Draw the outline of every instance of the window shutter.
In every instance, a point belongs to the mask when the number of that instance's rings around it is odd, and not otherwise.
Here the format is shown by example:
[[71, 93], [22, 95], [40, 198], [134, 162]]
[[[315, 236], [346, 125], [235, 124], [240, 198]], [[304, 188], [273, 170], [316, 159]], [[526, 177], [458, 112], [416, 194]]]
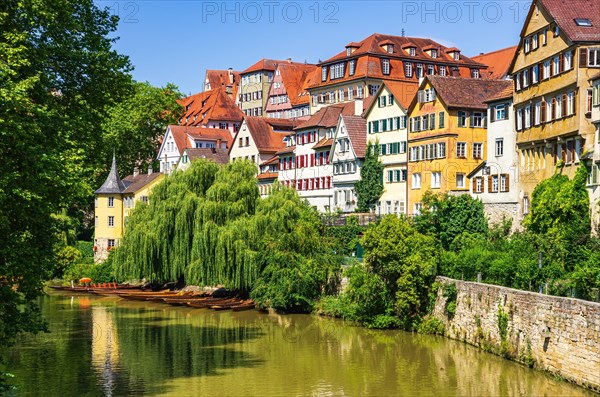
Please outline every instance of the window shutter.
[[492, 177], [490, 174], [488, 177], [488, 193], [491, 193], [492, 191]]
[[368, 125], [368, 133], [371, 134], [372, 132], [372, 122], [369, 122]]
[[530, 126], [534, 126], [534, 113], [535, 109], [534, 107], [530, 107], [529, 118], [529, 124]]
[[564, 117], [568, 115], [567, 112], [567, 95], [565, 92], [562, 96], [562, 112], [561, 116]]
[[577, 107], [577, 91], [573, 91], [573, 115], [577, 114], [576, 113]]
[[514, 86], [514, 91], [516, 92], [518, 91], [518, 87], [517, 82], [519, 77], [517, 76], [519, 75], [516, 75], [513, 80]]
[[495, 122], [495, 107], [491, 107], [490, 110], [490, 122]]
[[559, 56], [559, 63], [558, 72], [560, 73], [564, 71], [564, 55], [562, 52]]
[[473, 127], [473, 126], [474, 121], [473, 123], [474, 116], [473, 112], [469, 112], [469, 127]]
[[505, 174], [505, 187], [504, 192], [509, 192], [510, 190], [510, 174]]
[[483, 113], [483, 127], [486, 128], [487, 128], [487, 112], [485, 113]]
[[430, 121], [429, 125], [430, 129], [431, 130], [435, 129], [435, 113], [432, 113], [430, 116]]
[[547, 106], [545, 101], [542, 101], [541, 104], [541, 115], [540, 122], [542, 123], [546, 122], [546, 106]]
[[580, 52], [579, 65], [580, 69], [582, 67], [587, 67], [587, 48], [580, 48]]

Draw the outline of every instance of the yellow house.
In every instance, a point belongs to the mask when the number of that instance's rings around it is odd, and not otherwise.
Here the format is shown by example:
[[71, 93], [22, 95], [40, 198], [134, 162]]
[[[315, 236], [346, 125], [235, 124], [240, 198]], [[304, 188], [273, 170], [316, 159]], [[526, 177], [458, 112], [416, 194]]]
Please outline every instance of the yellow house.
[[517, 131], [517, 147], [519, 155], [519, 183], [521, 204], [524, 214], [528, 212], [530, 196], [537, 183], [555, 174], [558, 165], [562, 168], [561, 172], [572, 177], [584, 153], [593, 149], [595, 129], [590, 119], [591, 111], [589, 104], [588, 79], [600, 71], [600, 2], [584, 0], [533, 0], [520, 35], [520, 41], [508, 73], [513, 77], [515, 90], [514, 103], [515, 127]]
[[95, 191], [95, 207], [94, 258], [96, 262], [100, 262], [108, 258], [108, 251], [119, 244], [124, 232], [127, 217], [138, 201], [147, 203], [151, 188], [165, 176], [161, 173], [153, 173], [150, 167], [147, 174], [140, 174], [136, 169], [133, 175], [127, 176], [123, 180], [119, 177], [115, 157], [113, 156], [111, 169], [107, 178], [101, 187]]
[[383, 176], [383, 183], [384, 191], [378, 203], [377, 214], [407, 214], [407, 114], [406, 110], [417, 90], [417, 85], [403, 82], [384, 81], [374, 96], [374, 99], [366, 109], [363, 116], [367, 122], [367, 141], [372, 144], [379, 142], [379, 158], [384, 167]]
[[[422, 206], [422, 196], [428, 190], [458, 194], [469, 193], [467, 175], [486, 159], [487, 121], [487, 107], [486, 100], [498, 94], [513, 83], [506, 80], [473, 79], [435, 76], [426, 76], [422, 82], [408, 110], [409, 117], [408, 126], [408, 153], [409, 159], [408, 174], [408, 213], [412, 215], [419, 214]], [[483, 191], [485, 180], [476, 179], [475, 191]]]

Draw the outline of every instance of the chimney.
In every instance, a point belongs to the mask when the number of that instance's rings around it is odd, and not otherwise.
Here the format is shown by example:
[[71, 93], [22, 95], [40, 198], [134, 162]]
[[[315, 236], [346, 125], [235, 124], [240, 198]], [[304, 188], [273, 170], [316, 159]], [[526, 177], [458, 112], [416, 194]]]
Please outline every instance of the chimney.
[[148, 175], [151, 175], [153, 173], [153, 169], [151, 164], [148, 168]]
[[133, 176], [134, 178], [138, 176], [139, 174], [139, 167], [135, 166], [137, 167], [134, 167]]
[[229, 83], [232, 84], [234, 83], [234, 77], [233, 70], [232, 68], [228, 68]]
[[362, 115], [363, 111], [363, 103], [362, 99], [359, 99], [355, 101], [355, 110], [354, 114], [357, 116], [358, 116]]
[[292, 59], [293, 58], [288, 58], [286, 59], [288, 63], [291, 63]]

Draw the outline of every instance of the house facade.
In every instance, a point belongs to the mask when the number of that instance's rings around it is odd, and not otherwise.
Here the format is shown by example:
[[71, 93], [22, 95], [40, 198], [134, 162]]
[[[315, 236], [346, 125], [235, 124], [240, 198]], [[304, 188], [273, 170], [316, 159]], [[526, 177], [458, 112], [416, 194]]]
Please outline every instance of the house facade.
[[311, 114], [326, 105], [370, 97], [376, 93], [382, 81], [397, 81], [413, 88], [405, 90], [406, 100], [410, 102], [412, 94], [422, 78], [428, 75], [479, 77], [487, 67], [461, 54], [459, 49], [446, 47], [430, 39], [377, 34], [376, 33], [359, 42], [352, 42], [347, 45], [345, 50], [325, 61], [318, 63], [314, 76], [308, 90], [311, 96]]
[[364, 114], [367, 124], [367, 143], [379, 143], [379, 159], [384, 166], [383, 175], [383, 193], [377, 205], [377, 214], [407, 214], [407, 150], [408, 140], [407, 127], [407, 114], [406, 110], [410, 104], [410, 101], [400, 102], [406, 96], [404, 92], [405, 86], [401, 83], [384, 81]]
[[469, 190], [472, 196], [481, 200], [484, 206], [484, 211], [490, 223], [498, 223], [505, 219], [512, 219], [512, 229], [517, 230], [523, 218], [523, 213], [519, 198], [518, 180], [519, 176], [518, 167], [518, 155], [516, 149], [516, 133], [514, 129], [514, 116], [512, 102], [513, 89], [510, 85], [498, 95], [488, 100], [487, 119], [486, 160], [478, 165], [467, 177], [469, 181]]
[[590, 166], [590, 175], [588, 181], [588, 188], [590, 195], [590, 204], [592, 208], [591, 217], [592, 215], [592, 224], [593, 230], [599, 230], [600, 226], [600, 72], [590, 79], [590, 85], [589, 94], [590, 92], [591, 121], [595, 128], [595, 132], [592, 159]]
[[[409, 108], [408, 131], [409, 182], [408, 191], [408, 213], [412, 215], [420, 214], [422, 206], [422, 197], [429, 189], [435, 193], [463, 194], [469, 193], [468, 174], [486, 160], [487, 122], [487, 107], [485, 101], [501, 92], [513, 83], [507, 80], [473, 79], [450, 77], [426, 76]], [[475, 192], [483, 191], [483, 186], [478, 179]]]
[[160, 163], [160, 172], [169, 173], [176, 167], [180, 160], [183, 151], [188, 148], [211, 148], [227, 150], [232, 144], [233, 139], [229, 130], [216, 128], [193, 127], [173, 125], [169, 125], [166, 131], [162, 142], [158, 152], [157, 159]]
[[95, 191], [94, 258], [95, 262], [102, 262], [107, 258], [110, 250], [119, 245], [124, 233], [127, 217], [138, 202], [148, 202], [151, 189], [165, 176], [161, 173], [156, 173], [150, 168], [147, 174], [141, 174], [136, 170], [133, 175], [128, 176], [122, 180], [119, 176], [115, 157], [113, 156], [111, 168], [107, 178], [100, 188]]
[[227, 164], [229, 160], [228, 150], [224, 148], [208, 147], [203, 148], [188, 148], [184, 149], [182, 154], [176, 167], [177, 170], [184, 171], [189, 168], [192, 162], [199, 159], [206, 159], [222, 165]]
[[301, 120], [306, 119], [310, 116], [309, 95], [306, 87], [310, 82], [314, 74], [316, 65], [295, 63], [289, 61], [277, 64], [274, 75], [268, 94], [265, 111], [267, 117], [278, 118], [293, 118]]
[[338, 120], [331, 150], [331, 163], [333, 167], [333, 200], [334, 210], [338, 210], [346, 213], [355, 211], [357, 207], [357, 196], [355, 188], [356, 182], [360, 180], [360, 170], [364, 162], [366, 147], [366, 131], [367, 127], [366, 120], [359, 115], [347, 115], [341, 114]]
[[517, 51], [509, 69], [514, 81], [515, 92], [514, 97], [515, 126], [517, 133], [517, 146], [519, 154], [519, 183], [521, 203], [527, 213], [533, 189], [539, 182], [554, 175], [558, 167], [564, 175], [572, 177], [579, 166], [582, 154], [594, 148], [595, 129], [590, 120], [591, 114], [588, 110], [587, 81], [600, 70], [600, 3], [596, 1], [573, 0], [566, 3], [559, 0], [533, 0], [521, 33]]
[[258, 117], [246, 116], [243, 120], [242, 124], [229, 150], [230, 161], [244, 160], [249, 160], [256, 164], [257, 168], [262, 164], [270, 159], [281, 149], [285, 146], [284, 139], [292, 131], [294, 124], [294, 120], [282, 119], [273, 119]]
[[258, 181], [258, 185], [261, 198], [266, 198], [272, 191], [274, 183], [276, 183], [278, 179], [279, 157], [276, 155], [270, 159], [260, 164], [259, 168], [259, 172], [257, 176]]

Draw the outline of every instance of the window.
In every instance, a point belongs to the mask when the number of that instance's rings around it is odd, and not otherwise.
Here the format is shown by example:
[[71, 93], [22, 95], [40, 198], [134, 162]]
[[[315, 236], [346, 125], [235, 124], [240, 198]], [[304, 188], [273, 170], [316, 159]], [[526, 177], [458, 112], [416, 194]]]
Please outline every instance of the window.
[[503, 156], [503, 138], [497, 138], [495, 142], [495, 153], [496, 157], [500, 157]]
[[525, 69], [523, 72], [522, 76], [523, 82], [523, 88], [526, 88], [529, 84], [529, 73], [528, 69]]
[[480, 77], [479, 70], [480, 69], [471, 69], [471, 77], [474, 78], [478, 78]]
[[483, 193], [483, 178], [481, 177], [475, 177], [474, 180], [474, 184], [473, 189], [474, 187], [474, 193]]
[[114, 216], [108, 216], [108, 227], [114, 227]]
[[554, 28], [554, 37], [558, 37], [560, 33], [560, 29], [558, 25], [557, 24]]
[[587, 27], [592, 27], [592, 23], [590, 19], [584, 18], [575, 18], [575, 22], [578, 26]]
[[405, 77], [409, 77], [408, 78], [412, 77], [413, 73], [412, 63], [411, 62], [407, 62], [404, 64], [405, 72]]
[[482, 157], [482, 153], [483, 143], [473, 143], [473, 158], [476, 159], [481, 159]]
[[508, 192], [509, 190], [509, 178], [508, 174], [501, 174], [500, 177], [500, 192]]
[[538, 83], [539, 79], [539, 67], [538, 65], [534, 65], [532, 69], [532, 74], [531, 78], [532, 80], [532, 84], [534, 84]]
[[557, 56], [553, 58], [553, 65], [552, 76], [555, 76], [559, 74], [560, 70], [560, 58], [561, 57]]
[[543, 69], [543, 79], [549, 79], [550, 77], [550, 64], [551, 66], [550, 60], [548, 60], [544, 62]]
[[246, 137], [245, 140], [245, 146], [249, 146], [249, 137]]
[[538, 48], [538, 34], [536, 33], [532, 35], [532, 50], [534, 50]]
[[572, 69], [572, 52], [569, 51], [564, 54], [564, 70], [567, 71]]
[[495, 119], [498, 120], [505, 120], [507, 117], [506, 105], [504, 104], [500, 105], [497, 105], [495, 108]]
[[530, 51], [530, 38], [528, 37], [527, 36], [524, 40], [524, 49], [525, 53], [531, 52]]
[[416, 54], [416, 49], [415, 47], [411, 47], [410, 46], [409, 51], [410, 56], [415, 56]]
[[600, 48], [597, 48], [593, 49], [588, 49], [588, 66], [591, 67], [600, 67]]
[[417, 78], [422, 78], [423, 76], [423, 65], [420, 63], [418, 63], [416, 68], [416, 72]]
[[437, 51], [436, 49], [432, 49], [431, 52], [431, 58], [435, 58], [433, 59], [437, 58]]
[[389, 53], [393, 53], [394, 51], [394, 46], [392, 44], [388, 44], [387, 47], [387, 52]]
[[489, 188], [490, 192], [494, 193], [498, 192], [499, 184], [499, 179], [498, 175], [492, 175], [490, 179], [491, 185]]
[[387, 97], [385, 96], [381, 96], [379, 97], [378, 98], [378, 107], [385, 107], [387, 103]]
[[421, 187], [421, 174], [419, 173], [414, 173], [416, 174], [412, 174], [412, 188], [415, 189], [420, 189]]
[[439, 142], [437, 145], [437, 158], [445, 158], [446, 156], [446, 143], [444, 142]]
[[471, 116], [471, 123], [470, 127], [482, 127], [483, 125], [483, 114], [480, 112], [473, 112]]
[[344, 73], [345, 65], [343, 62], [330, 66], [330, 79], [337, 79], [342, 78], [344, 77]]
[[390, 73], [390, 60], [388, 59], [382, 59], [382, 73], [385, 75], [389, 75]]
[[113, 196], [109, 196], [108, 199], [108, 206], [109, 208], [113, 208], [114, 206], [114, 198]]
[[415, 215], [419, 215], [422, 207], [422, 204], [420, 203], [415, 203], [413, 209], [414, 216]]
[[575, 112], [575, 95], [574, 91], [572, 91], [568, 93], [567, 98], [567, 107], [566, 111], [569, 116], [574, 114]]
[[463, 111], [459, 111], [458, 114], [458, 126], [461, 127], [466, 127], [467, 114]]
[[547, 34], [548, 30], [547, 28], [543, 30], [542, 35], [542, 45], [544, 45], [544, 47], [547, 43]]
[[456, 188], [465, 188], [465, 174], [463, 173], [457, 173], [456, 176]]
[[324, 66], [322, 68], [322, 81], [326, 81], [327, 79], [327, 68], [328, 67]]
[[115, 240], [113, 239], [108, 239], [108, 248], [109, 250], [114, 247], [115, 247]]
[[363, 96], [363, 88], [360, 84], [358, 87], [357, 85], [357, 98], [362, 98]]
[[536, 126], [540, 124], [541, 120], [541, 102], [536, 102], [535, 106], [534, 117], [534, 122]]
[[466, 142], [459, 142], [457, 143], [457, 147], [456, 154], [457, 158], [466, 158], [466, 149], [467, 145]]
[[516, 89], [518, 92], [521, 88], [521, 73], [517, 73], [515, 76]]
[[523, 109], [518, 109], [516, 118], [517, 128], [518, 131], [523, 129], [523, 124], [522, 126], [523, 118]]
[[531, 120], [531, 109], [529, 105], [528, 104], [525, 108], [525, 128], [530, 128]]
[[347, 95], [348, 99], [348, 100], [352, 100], [353, 98], [353, 91], [352, 87], [348, 87]]
[[351, 60], [350, 62], [349, 60], [349, 74], [350, 76], [354, 75], [355, 71], [355, 65], [356, 61], [355, 60]]
[[524, 198], [523, 196], [523, 215], [527, 215], [529, 212], [529, 199], [526, 195]]
[[434, 75], [435, 73], [435, 69], [434, 65], [429, 64], [427, 67], [427, 74], [430, 75]]
[[440, 188], [441, 186], [441, 172], [432, 172], [431, 187], [432, 188]]
[[443, 66], [439, 66], [439, 72], [440, 76], [445, 77], [447, 75], [447, 71], [446, 66], [442, 65]]
[[444, 112], [440, 112], [439, 115], [439, 127], [440, 129], [445, 127], [445, 119], [444, 121], [445, 114]]

